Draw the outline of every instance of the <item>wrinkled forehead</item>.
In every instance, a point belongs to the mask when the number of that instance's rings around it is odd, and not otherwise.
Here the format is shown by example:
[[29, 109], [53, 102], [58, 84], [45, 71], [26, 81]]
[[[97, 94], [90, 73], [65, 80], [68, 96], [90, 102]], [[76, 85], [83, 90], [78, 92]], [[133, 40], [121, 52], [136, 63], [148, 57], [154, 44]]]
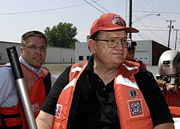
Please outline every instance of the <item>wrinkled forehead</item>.
[[126, 31], [122, 30], [120, 31], [99, 31], [97, 35], [99, 37], [103, 37], [101, 36], [106, 37], [113, 37], [126, 38], [127, 36], [127, 35]]

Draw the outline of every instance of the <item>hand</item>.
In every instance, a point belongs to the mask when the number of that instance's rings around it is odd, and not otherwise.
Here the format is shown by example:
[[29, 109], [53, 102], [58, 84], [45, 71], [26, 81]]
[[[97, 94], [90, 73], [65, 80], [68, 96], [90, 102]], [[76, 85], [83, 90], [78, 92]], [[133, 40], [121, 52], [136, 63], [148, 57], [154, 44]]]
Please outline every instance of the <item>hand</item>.
[[169, 92], [171, 94], [176, 94], [176, 86], [171, 84], [172, 83], [165, 83], [164, 86], [166, 88], [167, 92]]

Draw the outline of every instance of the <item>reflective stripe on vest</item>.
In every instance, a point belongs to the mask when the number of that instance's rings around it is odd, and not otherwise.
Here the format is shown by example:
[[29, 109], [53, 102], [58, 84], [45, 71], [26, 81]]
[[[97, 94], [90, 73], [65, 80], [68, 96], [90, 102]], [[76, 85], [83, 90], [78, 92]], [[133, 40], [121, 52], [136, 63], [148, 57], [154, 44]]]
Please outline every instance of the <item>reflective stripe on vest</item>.
[[[139, 64], [137, 63], [126, 61], [125, 63], [120, 66], [118, 73], [114, 79], [114, 83], [115, 97], [119, 113], [119, 117], [120, 121], [121, 129], [153, 129], [153, 126], [150, 113], [148, 107], [142, 94], [138, 86], [134, 77], [134, 73], [135, 75], [139, 70]], [[70, 74], [70, 80], [72, 80], [63, 90], [60, 95], [57, 102], [55, 116], [53, 125], [53, 129], [66, 129], [67, 127], [68, 117], [72, 101], [73, 94], [77, 81], [87, 65], [87, 62], [81, 62], [83, 63], [74, 64], [71, 69]], [[73, 69], [77, 71], [74, 72]], [[71, 72], [73, 71], [74, 73]]]
[[[69, 112], [71, 105], [74, 91], [77, 81], [87, 65], [88, 62], [85, 62], [79, 65], [81, 66], [81, 71], [79, 71], [79, 68], [76, 68], [77, 64], [75, 64], [71, 67], [70, 74], [71, 77], [69, 79], [70, 82], [65, 87], [61, 93], [58, 99], [58, 102], [56, 106], [55, 116], [54, 120], [53, 129], [65, 129], [67, 128], [67, 124], [68, 120]], [[73, 79], [72, 77], [73, 75]]]

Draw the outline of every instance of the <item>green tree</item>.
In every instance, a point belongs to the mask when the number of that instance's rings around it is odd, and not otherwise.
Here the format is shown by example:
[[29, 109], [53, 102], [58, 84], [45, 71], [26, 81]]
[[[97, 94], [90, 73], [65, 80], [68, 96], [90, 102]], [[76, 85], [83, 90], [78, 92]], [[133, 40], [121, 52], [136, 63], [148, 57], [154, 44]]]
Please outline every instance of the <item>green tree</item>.
[[74, 37], [77, 35], [77, 28], [72, 26], [74, 25], [70, 23], [64, 23], [60, 22], [57, 26], [53, 26], [52, 29], [48, 27], [44, 31], [47, 38], [48, 45], [51, 46], [61, 47], [70, 48], [75, 48], [75, 42], [79, 41]]

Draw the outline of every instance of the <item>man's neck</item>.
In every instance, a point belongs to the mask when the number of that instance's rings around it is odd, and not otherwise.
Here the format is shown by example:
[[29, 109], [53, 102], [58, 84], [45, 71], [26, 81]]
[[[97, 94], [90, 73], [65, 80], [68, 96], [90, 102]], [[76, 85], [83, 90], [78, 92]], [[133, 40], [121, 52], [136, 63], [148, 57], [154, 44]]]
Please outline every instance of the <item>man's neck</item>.
[[40, 76], [40, 72], [42, 71], [42, 67], [41, 66], [38, 70], [31, 66], [20, 56], [19, 59], [21, 63], [22, 63], [32, 71], [34, 72]]
[[98, 62], [94, 61], [94, 72], [102, 79], [105, 84], [105, 85], [112, 81], [115, 77], [118, 71], [119, 67], [119, 65], [107, 66], [109, 65], [97, 63]]

